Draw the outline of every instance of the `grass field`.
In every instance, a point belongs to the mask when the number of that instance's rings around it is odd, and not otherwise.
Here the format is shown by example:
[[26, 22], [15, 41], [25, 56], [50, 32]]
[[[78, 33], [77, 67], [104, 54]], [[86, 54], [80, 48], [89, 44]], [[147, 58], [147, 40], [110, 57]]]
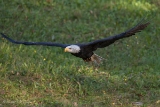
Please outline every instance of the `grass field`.
[[119, 106], [124, 107], [134, 107], [138, 106], [147, 107], [156, 107], [160, 106], [160, 25], [160, 0], [0, 0], [0, 32], [7, 34], [10, 37], [16, 40], [23, 41], [33, 41], [37, 42], [44, 41], [48, 42], [73, 43], [89, 42], [94, 40], [103, 38], [120, 33], [130, 28], [138, 23], [143, 18], [150, 21], [151, 23], [145, 30], [129, 38], [117, 41], [117, 42], [110, 46], [96, 51], [95, 53], [106, 59], [98, 68], [96, 68], [90, 64], [86, 63], [81, 59], [75, 57], [68, 53], [64, 53], [63, 49], [54, 47], [17, 45], [13, 44], [2, 38], [0, 38], [0, 107], [8, 106], [13, 107], [33, 106], [40, 107], [72, 107], [115, 107]]

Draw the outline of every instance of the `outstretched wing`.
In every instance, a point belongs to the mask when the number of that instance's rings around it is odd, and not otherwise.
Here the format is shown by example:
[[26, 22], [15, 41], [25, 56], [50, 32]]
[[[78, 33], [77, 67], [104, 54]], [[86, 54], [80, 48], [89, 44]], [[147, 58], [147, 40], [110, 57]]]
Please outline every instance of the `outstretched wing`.
[[1, 32], [2, 37], [13, 43], [18, 44], [31, 45], [40, 45], [49, 46], [53, 46], [65, 48], [66, 47], [70, 45], [68, 44], [64, 44], [49, 42], [26, 42], [20, 41], [16, 41], [8, 37], [2, 33]]
[[89, 51], [94, 51], [98, 48], [103, 48], [107, 46], [108, 46], [113, 43], [117, 40], [124, 38], [129, 37], [133, 35], [135, 35], [135, 33], [139, 32], [148, 26], [150, 23], [148, 22], [145, 23], [141, 22], [142, 23], [138, 23], [137, 25], [130, 29], [120, 34], [113, 36], [112, 36], [102, 39], [91, 42], [90, 43], [82, 44], [82, 47]]

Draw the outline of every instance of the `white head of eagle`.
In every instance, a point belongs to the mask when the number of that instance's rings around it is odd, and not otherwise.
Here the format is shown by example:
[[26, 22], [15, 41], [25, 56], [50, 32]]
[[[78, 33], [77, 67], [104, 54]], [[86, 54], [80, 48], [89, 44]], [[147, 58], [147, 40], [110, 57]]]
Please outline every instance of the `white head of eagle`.
[[71, 45], [69, 47], [68, 45], [65, 49], [65, 52], [75, 53], [79, 53], [80, 51], [80, 47], [77, 45]]

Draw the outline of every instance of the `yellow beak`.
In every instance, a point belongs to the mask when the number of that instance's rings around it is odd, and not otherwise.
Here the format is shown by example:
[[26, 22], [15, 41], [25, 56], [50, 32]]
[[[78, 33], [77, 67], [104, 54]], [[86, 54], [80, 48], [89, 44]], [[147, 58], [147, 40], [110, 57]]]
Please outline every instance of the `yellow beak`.
[[69, 52], [69, 49], [67, 48], [65, 48], [64, 52]]

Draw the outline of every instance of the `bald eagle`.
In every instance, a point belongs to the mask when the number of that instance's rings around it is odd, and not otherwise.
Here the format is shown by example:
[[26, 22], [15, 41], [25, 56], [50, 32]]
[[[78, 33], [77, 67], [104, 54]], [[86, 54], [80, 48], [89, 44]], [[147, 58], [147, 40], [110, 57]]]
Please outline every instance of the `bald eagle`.
[[130, 29], [124, 32], [117, 35], [112, 36], [102, 39], [101, 39], [86, 43], [69, 44], [54, 43], [52, 42], [30, 42], [16, 41], [10, 38], [2, 33], [1, 32], [2, 37], [3, 37], [9, 41], [16, 44], [33, 45], [37, 45], [52, 46], [64, 48], [64, 51], [67, 52], [68, 52], [75, 56], [83, 59], [84, 61], [89, 62], [91, 61], [92, 62], [100, 63], [102, 59], [103, 58], [93, 53], [93, 51], [97, 50], [98, 48], [102, 48], [106, 47], [110, 45], [116, 41], [123, 38], [129, 37], [133, 35], [135, 35], [135, 33], [139, 32], [148, 26], [151, 23], [147, 22], [143, 23], [143, 21], [141, 21], [141, 22], [137, 24], [137, 25]]

